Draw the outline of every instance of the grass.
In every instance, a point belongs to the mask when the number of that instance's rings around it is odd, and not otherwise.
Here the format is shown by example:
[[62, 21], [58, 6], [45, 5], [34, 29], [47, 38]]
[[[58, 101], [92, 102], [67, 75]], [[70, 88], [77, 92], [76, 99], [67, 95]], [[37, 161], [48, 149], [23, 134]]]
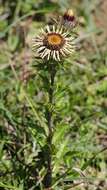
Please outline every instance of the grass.
[[[107, 54], [106, 50], [107, 46], [105, 42], [106, 30], [104, 20], [100, 18], [101, 13], [106, 15], [106, 11], [102, 13], [102, 8], [104, 11], [105, 1], [95, 0], [90, 2], [89, 0], [77, 1], [58, 1], [54, 2], [48, 1], [37, 1], [36, 4], [33, 0], [29, 1], [16, 1], [14, 2], [10, 1], [1, 2], [0, 15], [1, 13], [0, 28], [0, 104], [0, 189], [5, 190], [13, 189], [18, 190], [29, 190], [44, 189], [43, 180], [46, 174], [48, 152], [49, 148], [47, 142], [48, 131], [47, 120], [47, 111], [53, 111], [54, 127], [51, 150], [52, 162], [52, 189], [57, 190], [65, 190], [69, 189], [78, 190], [89, 190], [93, 189], [98, 190], [107, 190], [107, 174], [106, 170], [107, 164], [107, 142], [107, 102], [106, 98], [107, 94], [107, 64]], [[57, 72], [55, 79], [54, 90], [54, 105], [52, 106], [48, 103], [49, 77], [47, 71], [39, 61], [33, 59], [31, 47], [31, 38], [36, 35], [41, 27], [50, 22], [50, 18], [58, 14], [63, 14], [64, 9], [71, 6], [78, 16], [79, 24], [77, 28], [79, 47], [76, 53], [73, 57], [67, 58], [64, 63]]]

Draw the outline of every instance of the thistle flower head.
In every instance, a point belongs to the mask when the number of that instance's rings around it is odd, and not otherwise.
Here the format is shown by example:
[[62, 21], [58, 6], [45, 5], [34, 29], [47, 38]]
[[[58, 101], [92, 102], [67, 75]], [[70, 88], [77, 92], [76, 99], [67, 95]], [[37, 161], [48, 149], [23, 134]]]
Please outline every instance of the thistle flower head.
[[33, 39], [33, 50], [37, 52], [39, 57], [41, 57], [43, 59], [48, 59], [46, 60], [52, 59], [60, 61], [62, 58], [67, 56], [73, 52], [74, 50], [74, 41], [73, 43], [74, 37], [69, 34], [70, 33], [64, 30], [63, 26], [58, 26], [52, 25], [54, 26], [47, 26], [43, 31], [43, 28], [41, 34]]
[[64, 14], [61, 20], [62, 25], [63, 25], [68, 28], [71, 29], [72, 29], [76, 26], [77, 22], [77, 20], [72, 9], [68, 9]]

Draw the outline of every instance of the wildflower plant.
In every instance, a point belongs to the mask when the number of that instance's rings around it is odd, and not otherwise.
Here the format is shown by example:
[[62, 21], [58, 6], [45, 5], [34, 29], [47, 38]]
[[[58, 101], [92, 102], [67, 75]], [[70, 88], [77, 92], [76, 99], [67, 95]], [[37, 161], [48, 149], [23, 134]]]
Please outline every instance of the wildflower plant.
[[[97, 190], [100, 189], [107, 190], [107, 174], [106, 170], [107, 162], [107, 140], [107, 82], [106, 77], [107, 73], [106, 62], [107, 55], [106, 50], [106, 44], [102, 38], [102, 32], [99, 32], [99, 28], [102, 29], [101, 24], [97, 27], [97, 19], [102, 14], [95, 14], [95, 10], [99, 10], [98, 13], [101, 13], [100, 6], [96, 3], [91, 4], [89, 0], [81, 2], [76, 1], [75, 7], [78, 10], [79, 18], [76, 17], [72, 10], [68, 10], [61, 16], [49, 19], [50, 12], [70, 6], [75, 1], [65, 1], [45, 0], [37, 1], [36, 5], [34, 0], [29, 1], [1, 1], [0, 42], [0, 189], [5, 190], [13, 189], [16, 190], [68, 190], [73, 189], [77, 190], [93, 189]], [[38, 28], [45, 19], [49, 21], [47, 27], [44, 22], [45, 27], [39, 32]], [[80, 36], [78, 39], [76, 33], [77, 29], [76, 26], [80, 22]], [[80, 45], [81, 49], [79, 55], [77, 51], [76, 44]], [[35, 30], [32, 46], [31, 42], [32, 34]], [[100, 45], [98, 39], [103, 42]], [[32, 53], [34, 53], [35, 58], [33, 59]], [[30, 51], [33, 45], [33, 52]], [[100, 21], [105, 21], [101, 17]]]
[[[43, 71], [47, 74], [43, 75], [41, 74], [43, 81], [44, 88], [45, 88], [48, 95], [48, 104], [44, 105], [45, 109], [45, 115], [47, 126], [46, 142], [45, 149], [45, 153], [44, 151], [44, 147], [42, 154], [44, 152], [42, 159], [45, 157], [45, 163], [44, 165], [45, 169], [45, 173], [42, 182], [44, 188], [49, 188], [49, 189], [53, 188], [55, 182], [55, 180], [53, 184], [53, 172], [55, 169], [55, 164], [53, 161], [53, 146], [55, 146], [55, 142], [54, 134], [56, 130], [55, 111], [55, 100], [54, 96], [56, 83], [55, 85], [55, 78], [60, 68], [60, 65], [62, 65], [66, 58], [70, 57], [70, 56], [74, 55], [75, 51], [75, 36], [73, 32], [73, 30], [76, 25], [76, 19], [74, 15], [73, 14], [72, 10], [68, 10], [59, 20], [50, 25], [48, 25], [42, 29], [41, 28], [40, 34], [34, 37], [32, 41], [33, 41], [33, 50], [35, 58], [38, 63], [37, 68], [38, 66], [38, 73], [43, 73], [40, 71]], [[65, 139], [65, 147], [67, 144], [68, 140], [67, 138], [67, 142]]]

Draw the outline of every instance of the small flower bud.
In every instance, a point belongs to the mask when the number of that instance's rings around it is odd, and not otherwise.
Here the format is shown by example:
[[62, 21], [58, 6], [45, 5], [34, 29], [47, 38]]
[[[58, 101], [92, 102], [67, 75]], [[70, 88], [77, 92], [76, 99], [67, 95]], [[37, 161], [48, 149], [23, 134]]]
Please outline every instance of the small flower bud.
[[62, 24], [66, 27], [70, 29], [74, 28], [76, 26], [77, 22], [76, 18], [72, 9], [68, 9], [64, 14], [62, 20]]

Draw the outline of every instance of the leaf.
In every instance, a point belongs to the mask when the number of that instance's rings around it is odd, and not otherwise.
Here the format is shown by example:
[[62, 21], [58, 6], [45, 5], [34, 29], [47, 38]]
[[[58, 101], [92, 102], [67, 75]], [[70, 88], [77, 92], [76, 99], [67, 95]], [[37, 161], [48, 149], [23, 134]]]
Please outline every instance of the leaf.
[[0, 111], [1, 111], [5, 112], [3, 114], [7, 117], [5, 118], [10, 119], [8, 120], [12, 122], [11, 123], [15, 124], [13, 118], [13, 116], [9, 110], [4, 106], [2, 102], [0, 102]]
[[2, 141], [1, 143], [0, 141], [0, 161], [2, 159], [3, 155], [3, 150], [5, 142], [6, 141]]
[[12, 190], [24, 190], [22, 188], [18, 188], [14, 186], [8, 185], [10, 184], [5, 184], [1, 182], [0, 183], [0, 187], [1, 187]]
[[11, 34], [10, 36], [9, 34], [8, 40], [8, 44], [9, 48], [12, 52], [15, 51], [18, 45], [19, 41], [19, 37], [17, 35]]
[[67, 146], [69, 142], [69, 137], [70, 136], [66, 137], [66, 139], [60, 144], [57, 152], [55, 156], [54, 162], [53, 173], [54, 178], [55, 177], [57, 173], [58, 173], [61, 166], [62, 160], [63, 162], [64, 155], [65, 155], [67, 150]]
[[69, 125], [65, 124], [61, 123], [63, 124], [58, 125], [55, 130], [52, 141], [53, 144], [55, 145], [59, 144], [59, 141], [60, 143], [62, 139], [63, 139], [69, 128]]

